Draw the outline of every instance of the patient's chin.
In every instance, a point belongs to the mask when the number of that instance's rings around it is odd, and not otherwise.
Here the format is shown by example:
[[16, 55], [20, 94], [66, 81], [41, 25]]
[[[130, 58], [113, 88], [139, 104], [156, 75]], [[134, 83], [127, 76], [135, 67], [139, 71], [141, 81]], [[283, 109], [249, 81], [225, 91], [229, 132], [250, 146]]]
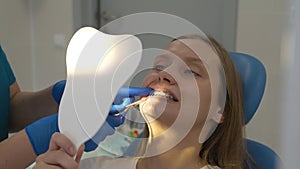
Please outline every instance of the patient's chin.
[[150, 122], [154, 120], [155, 120], [161, 116], [163, 112], [165, 112], [166, 107], [167, 103], [167, 99], [166, 98], [158, 97], [148, 97], [147, 100], [140, 105], [140, 110], [146, 121]]

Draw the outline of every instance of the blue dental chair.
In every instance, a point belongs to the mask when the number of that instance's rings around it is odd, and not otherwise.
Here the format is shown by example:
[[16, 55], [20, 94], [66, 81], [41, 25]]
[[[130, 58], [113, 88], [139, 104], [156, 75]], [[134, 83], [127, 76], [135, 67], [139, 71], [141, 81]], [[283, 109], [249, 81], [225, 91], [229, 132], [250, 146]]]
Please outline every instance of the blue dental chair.
[[[265, 87], [266, 79], [266, 72], [264, 67], [262, 63], [257, 59], [249, 55], [242, 53], [230, 52], [229, 54], [233, 60], [242, 81], [242, 85], [244, 94], [245, 118], [245, 126], [249, 122], [255, 113], [259, 105], [263, 95]], [[280, 167], [276, 165], [281, 163], [278, 155], [272, 150], [266, 146], [262, 144], [255, 141], [249, 139], [245, 139], [247, 149], [249, 153], [258, 166], [252, 166], [252, 169], [275, 169]]]

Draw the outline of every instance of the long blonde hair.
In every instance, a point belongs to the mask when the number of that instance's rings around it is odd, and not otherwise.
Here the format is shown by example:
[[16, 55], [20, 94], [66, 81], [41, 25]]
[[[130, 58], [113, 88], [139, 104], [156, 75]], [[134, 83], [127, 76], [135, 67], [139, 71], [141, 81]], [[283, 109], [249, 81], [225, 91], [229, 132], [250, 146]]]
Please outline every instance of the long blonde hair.
[[249, 168], [248, 164], [248, 160], [249, 156], [246, 149], [244, 141], [244, 107], [243, 96], [242, 92], [241, 81], [238, 74], [233, 62], [227, 51], [213, 38], [209, 36], [205, 37], [197, 35], [191, 35], [187, 36], [183, 36], [176, 39], [199, 39], [204, 41], [210, 45], [214, 49], [216, 53], [219, 57], [223, 67], [225, 73], [227, 94], [225, 106], [223, 115], [225, 120], [221, 123], [220, 123], [210, 138], [203, 143], [202, 148], [199, 154], [201, 158], [211, 165], [216, 165], [222, 168], [227, 169], [234, 169]]

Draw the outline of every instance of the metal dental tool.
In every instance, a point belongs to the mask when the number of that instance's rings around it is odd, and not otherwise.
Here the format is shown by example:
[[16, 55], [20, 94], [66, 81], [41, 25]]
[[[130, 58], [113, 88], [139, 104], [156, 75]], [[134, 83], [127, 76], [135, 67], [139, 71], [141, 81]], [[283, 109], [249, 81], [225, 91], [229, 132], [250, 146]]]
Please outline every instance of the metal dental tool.
[[126, 115], [126, 112], [131, 108], [137, 106], [142, 103], [146, 101], [147, 98], [145, 97], [128, 105], [126, 107], [122, 112], [115, 114], [115, 116], [118, 116], [123, 114]]

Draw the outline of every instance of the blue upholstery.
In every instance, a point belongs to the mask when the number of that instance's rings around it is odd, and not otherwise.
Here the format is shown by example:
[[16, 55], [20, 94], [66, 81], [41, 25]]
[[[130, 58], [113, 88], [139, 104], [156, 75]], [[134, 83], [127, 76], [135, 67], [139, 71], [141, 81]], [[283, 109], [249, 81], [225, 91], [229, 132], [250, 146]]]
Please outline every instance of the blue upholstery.
[[231, 52], [229, 54], [233, 60], [236, 67], [240, 76], [242, 82], [243, 88], [245, 112], [245, 124], [247, 124], [251, 119], [255, 113], [259, 105], [263, 95], [265, 89], [266, 79], [266, 72], [264, 67], [262, 63], [257, 59], [249, 55], [241, 53]]
[[[255, 113], [259, 105], [263, 95], [265, 87], [266, 79], [266, 72], [264, 67], [262, 63], [257, 59], [252, 56], [242, 53], [230, 52], [229, 54], [233, 60], [242, 81], [244, 95], [245, 109], [245, 125], [249, 122]], [[253, 140], [245, 139], [246, 144], [248, 152], [252, 157], [258, 166], [252, 166], [253, 169], [274, 169], [279, 168], [276, 163], [280, 163], [280, 159], [276, 153], [266, 146]]]
[[253, 159], [259, 167], [258, 167], [254, 165], [251, 169], [274, 169], [281, 168], [276, 164], [281, 164], [280, 159], [276, 153], [268, 147], [267, 146], [260, 143], [252, 140], [246, 139], [246, 143], [247, 149], [249, 153], [252, 157]]

